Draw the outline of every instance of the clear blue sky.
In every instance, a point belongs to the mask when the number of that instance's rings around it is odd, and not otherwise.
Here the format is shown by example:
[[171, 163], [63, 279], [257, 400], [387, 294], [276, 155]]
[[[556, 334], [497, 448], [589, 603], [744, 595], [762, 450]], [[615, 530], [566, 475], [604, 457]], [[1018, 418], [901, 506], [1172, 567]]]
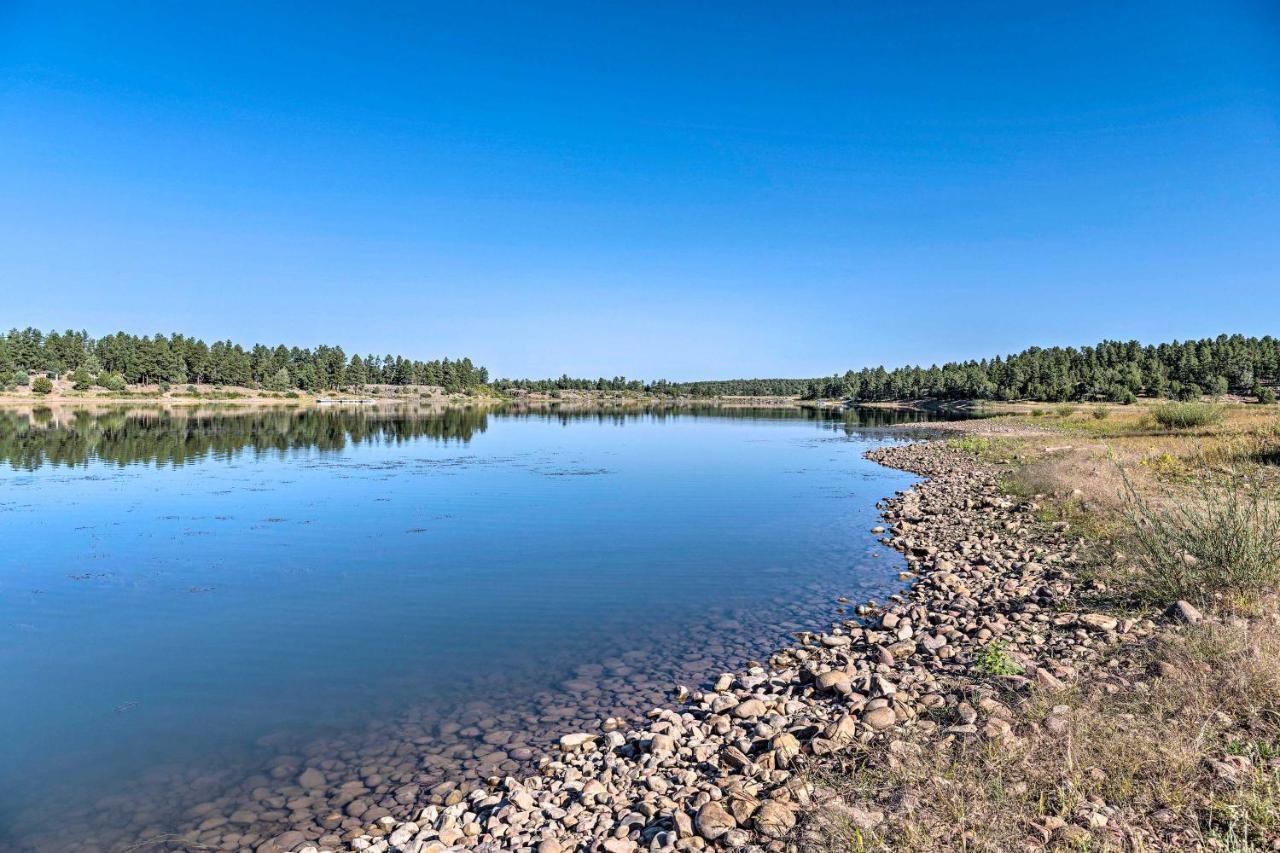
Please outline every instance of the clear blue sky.
[[349, 351], [471, 356], [499, 375], [598, 374], [681, 379], [755, 375], [816, 375], [876, 363], [929, 362], [1112, 337], [1152, 341], [1229, 332], [1280, 334], [1280, 4], [1258, 3], [469, 3], [0, 3], [0, 325], [187, 332], [248, 342], [342, 343]]

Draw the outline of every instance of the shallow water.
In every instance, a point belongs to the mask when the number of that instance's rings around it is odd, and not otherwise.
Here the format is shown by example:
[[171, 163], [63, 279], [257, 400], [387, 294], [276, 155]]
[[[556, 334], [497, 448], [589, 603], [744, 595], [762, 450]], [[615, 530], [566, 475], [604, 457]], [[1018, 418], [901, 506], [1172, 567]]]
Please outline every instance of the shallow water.
[[521, 771], [555, 734], [597, 726], [605, 716], [640, 716], [678, 681], [694, 685], [770, 652], [794, 629], [820, 627], [841, 616], [835, 598], [882, 596], [898, 586], [899, 559], [874, 541], [875, 501], [912, 481], [861, 458], [884, 435], [864, 431], [865, 422], [902, 416], [759, 410], [552, 412], [318, 410], [191, 415], [150, 412], [0, 414], [0, 793], [0, 843], [22, 849], [117, 848], [166, 833], [203, 830], [200, 841], [235, 850], [295, 827], [316, 838], [339, 828], [316, 822], [345, 804], [316, 795], [300, 805], [295, 779], [305, 766], [319, 766], [330, 794], [347, 780], [363, 780], [372, 807], [402, 785]]

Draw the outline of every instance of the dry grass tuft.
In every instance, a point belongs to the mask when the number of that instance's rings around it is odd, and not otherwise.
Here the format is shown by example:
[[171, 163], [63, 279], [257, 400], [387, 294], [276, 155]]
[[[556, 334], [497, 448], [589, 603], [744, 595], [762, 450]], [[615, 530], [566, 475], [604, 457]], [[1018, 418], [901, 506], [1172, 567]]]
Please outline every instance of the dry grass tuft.
[[1153, 642], [1127, 656], [1118, 672], [1088, 690], [1054, 698], [1032, 697], [1018, 711], [1015, 742], [959, 740], [925, 750], [875, 745], [854, 756], [844, 770], [815, 780], [826, 805], [816, 810], [803, 830], [803, 848], [814, 851], [1077, 849], [1081, 850], [1184, 849], [1263, 850], [1280, 837], [1280, 627], [1270, 620], [1231, 624], [1206, 624]]
[[1152, 415], [1156, 423], [1166, 429], [1184, 429], [1216, 425], [1224, 420], [1223, 407], [1213, 404], [1198, 402], [1185, 402], [1177, 403], [1171, 402], [1154, 407]]
[[1254, 601], [1275, 591], [1280, 584], [1280, 507], [1270, 489], [1238, 467], [1219, 472], [1202, 461], [1189, 489], [1175, 501], [1154, 502], [1140, 493], [1123, 469], [1126, 515], [1131, 525], [1130, 539], [1136, 550], [1135, 593], [1160, 605], [1181, 599], [1233, 609], [1249, 608]]

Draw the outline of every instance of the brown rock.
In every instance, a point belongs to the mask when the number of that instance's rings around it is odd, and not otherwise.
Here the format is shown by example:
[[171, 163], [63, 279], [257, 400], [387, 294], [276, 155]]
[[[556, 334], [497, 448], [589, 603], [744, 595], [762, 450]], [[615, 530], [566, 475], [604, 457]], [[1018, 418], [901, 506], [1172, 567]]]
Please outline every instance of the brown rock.
[[323, 788], [326, 783], [326, 778], [324, 773], [314, 768], [308, 768], [299, 775], [297, 779], [298, 785], [304, 789], [311, 790]]
[[1118, 620], [1104, 614], [1098, 614], [1085, 614], [1078, 617], [1078, 623], [1087, 629], [1099, 632], [1110, 632], [1115, 631], [1118, 625]]
[[726, 809], [717, 801], [710, 801], [702, 806], [697, 813], [695, 824], [698, 832], [703, 838], [713, 841], [719, 838], [737, 826], [736, 822]]
[[768, 838], [780, 839], [788, 835], [795, 825], [796, 819], [795, 814], [789, 806], [775, 800], [768, 800], [761, 805], [755, 815], [754, 824], [758, 832]]
[[1187, 601], [1183, 600], [1179, 600], [1169, 607], [1166, 614], [1175, 620], [1190, 624], [1196, 624], [1203, 620], [1203, 616], [1200, 611]]
[[819, 674], [815, 680], [817, 687], [822, 690], [847, 694], [851, 689], [850, 674], [837, 670], [833, 670]]
[[851, 715], [843, 714], [825, 727], [823, 734], [825, 738], [837, 744], [847, 743], [851, 740], [856, 732], [856, 725]]
[[1035, 680], [1038, 687], [1044, 691], [1054, 693], [1062, 691], [1065, 687], [1062, 681], [1055, 676], [1047, 669], [1043, 667], [1038, 667], [1035, 672]]
[[862, 717], [862, 722], [866, 725], [874, 730], [879, 731], [886, 729], [894, 725], [897, 720], [896, 714], [892, 707], [886, 706], [882, 706], [865, 712]]

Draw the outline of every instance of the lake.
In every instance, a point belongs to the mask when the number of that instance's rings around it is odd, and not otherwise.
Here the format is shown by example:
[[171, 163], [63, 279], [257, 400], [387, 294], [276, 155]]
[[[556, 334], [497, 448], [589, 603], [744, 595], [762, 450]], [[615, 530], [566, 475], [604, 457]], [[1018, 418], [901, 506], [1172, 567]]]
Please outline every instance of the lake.
[[[597, 730], [607, 717], [633, 719], [670, 698], [675, 683], [697, 687], [786, 643], [789, 633], [848, 618], [837, 598], [882, 597], [900, 586], [901, 557], [876, 543], [877, 501], [914, 480], [861, 458], [866, 448], [893, 439], [873, 427], [925, 416], [881, 411], [823, 412], [796, 409], [400, 410], [282, 408], [247, 412], [145, 410], [0, 412], [0, 837], [0, 846], [21, 850], [113, 849], [178, 833], [233, 851], [297, 827], [316, 839], [360, 826], [393, 808], [405, 814], [433, 783], [526, 772], [559, 733]], [[159, 840], [145, 849], [184, 849], [184, 842]]]

